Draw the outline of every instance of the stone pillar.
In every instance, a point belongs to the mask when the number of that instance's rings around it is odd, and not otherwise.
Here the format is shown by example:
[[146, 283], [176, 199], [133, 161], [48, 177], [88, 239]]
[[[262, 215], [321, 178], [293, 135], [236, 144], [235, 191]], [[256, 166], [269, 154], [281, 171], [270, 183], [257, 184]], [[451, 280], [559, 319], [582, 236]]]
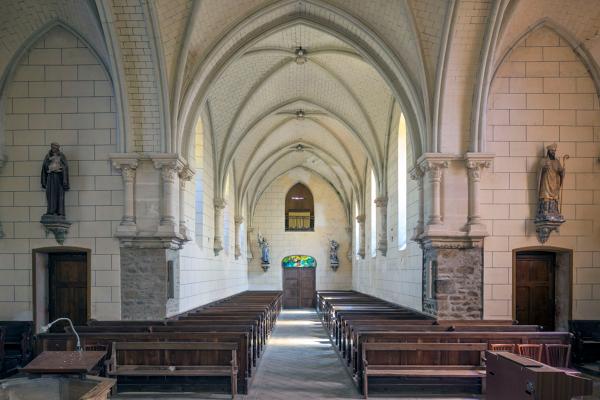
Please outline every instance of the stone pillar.
[[469, 181], [469, 196], [468, 213], [467, 232], [472, 236], [487, 236], [486, 226], [481, 222], [480, 209], [480, 201], [479, 197], [480, 191], [480, 187], [481, 171], [485, 168], [489, 168], [493, 157], [491, 154], [479, 153], [467, 153], [465, 159]]
[[168, 316], [168, 301], [167, 290], [168, 272], [167, 263], [170, 261], [174, 263], [174, 268], [178, 270], [178, 260], [177, 251], [163, 248], [120, 247], [121, 264], [121, 299], [122, 319], [127, 320], [152, 320], [163, 319]]
[[436, 232], [442, 229], [441, 200], [441, 183], [444, 169], [448, 167], [448, 159], [442, 155], [437, 153], [427, 153], [419, 158], [419, 167], [428, 178], [429, 194], [431, 203], [429, 205], [427, 225], [424, 230], [425, 235]]
[[423, 311], [440, 319], [481, 319], [483, 315], [483, 255], [482, 240], [474, 241], [463, 239], [434, 238], [422, 240], [421, 245], [423, 252]]
[[179, 174], [179, 183], [180, 187], [179, 192], [179, 232], [183, 237], [184, 241], [188, 241], [192, 240], [189, 227], [187, 225], [187, 220], [185, 214], [186, 189], [187, 183], [192, 179], [194, 175], [194, 171], [189, 168], [189, 166], [185, 166]]
[[417, 240], [424, 231], [424, 199], [423, 178], [424, 174], [419, 166], [414, 166], [409, 173], [411, 179], [417, 181], [418, 191], [418, 218], [415, 226], [413, 232], [412, 240]]
[[346, 254], [348, 261], [352, 262], [353, 254], [353, 242], [352, 237], [353, 229], [351, 226], [347, 226], [345, 229], [350, 239], [349, 241], [350, 245]]
[[359, 225], [358, 248], [358, 256], [362, 259], [366, 258], [365, 257], [365, 216], [366, 215], [362, 214], [356, 217], [356, 219]]
[[376, 223], [377, 229], [377, 249], [381, 255], [386, 256], [387, 252], [387, 205], [388, 201], [387, 197], [380, 196], [376, 198], [374, 202], [376, 206], [376, 213], [377, 219]]
[[224, 217], [223, 211], [227, 204], [225, 199], [219, 198], [215, 198], [214, 201], [215, 233], [214, 231], [214, 250], [215, 256], [219, 254], [223, 249], [223, 239]]
[[235, 225], [235, 248], [234, 253], [236, 261], [241, 255], [241, 225], [244, 221], [244, 218], [240, 216], [236, 216], [234, 219]]
[[252, 245], [251, 238], [254, 231], [254, 228], [250, 226], [247, 229], [247, 254], [247, 259], [250, 260], [254, 258], [252, 251]]
[[162, 196], [160, 220], [160, 224], [158, 230], [158, 234], [162, 236], [174, 236], [181, 237], [179, 230], [179, 213], [176, 211], [179, 204], [179, 179], [178, 175], [184, 167], [183, 163], [178, 159], [176, 155], [163, 155], [152, 158], [155, 168], [160, 169], [162, 185]]
[[123, 193], [124, 201], [122, 218], [115, 235], [119, 237], [126, 236], [136, 236], [137, 230], [135, 215], [135, 184], [136, 172], [138, 165], [138, 159], [136, 154], [115, 153], [109, 155], [112, 161], [113, 167], [121, 171], [123, 182]]

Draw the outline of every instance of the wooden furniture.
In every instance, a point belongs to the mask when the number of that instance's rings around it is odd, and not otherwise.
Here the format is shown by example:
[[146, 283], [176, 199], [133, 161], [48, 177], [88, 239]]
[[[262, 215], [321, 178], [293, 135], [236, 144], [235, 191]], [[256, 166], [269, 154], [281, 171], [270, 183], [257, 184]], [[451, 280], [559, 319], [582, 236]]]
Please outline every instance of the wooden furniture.
[[493, 351], [503, 351], [513, 353], [515, 353], [515, 344], [490, 344], [490, 350]]
[[105, 400], [109, 398], [110, 391], [116, 381], [112, 379], [86, 376], [82, 379], [74, 377], [55, 375], [46, 375], [39, 377], [16, 378], [0, 381], [0, 398], [7, 400], [36, 399], [67, 399], [90, 400]]
[[286, 309], [295, 308], [315, 308], [316, 273], [316, 268], [283, 268], [283, 301]]
[[592, 394], [593, 384], [592, 380], [571, 374], [530, 359], [506, 352], [486, 352], [487, 385], [486, 400], [559, 400], [570, 399], [575, 396]]
[[556, 368], [568, 368], [570, 363], [571, 349], [571, 344], [545, 344], [543, 350], [544, 355], [543, 359], [546, 364]]
[[541, 362], [542, 358], [542, 344], [517, 344], [517, 353], [521, 356], [529, 358], [539, 362]]
[[108, 376], [119, 377], [128, 376], [157, 377], [202, 377], [221, 376], [230, 377], [232, 399], [237, 393], [237, 354], [238, 345], [234, 343], [164, 342], [160, 343], [152, 342], [115, 342], [112, 346], [112, 352], [108, 372]]
[[18, 367], [22, 366], [30, 360], [32, 352], [32, 321], [0, 321], [0, 334], [3, 338], [0, 341], [2, 349], [0, 351], [0, 376], [5, 376], [14, 372]]
[[[483, 353], [487, 348], [487, 344], [483, 343], [366, 343], [362, 348], [363, 378], [363, 395], [368, 398], [368, 376], [390, 376], [421, 379], [430, 377], [434, 380], [430, 387], [443, 385], [447, 378], [473, 378], [481, 382], [482, 392], [484, 388], [485, 370], [483, 363]], [[415, 363], [406, 364], [405, 352], [425, 352], [430, 353]], [[476, 362], [464, 357], [460, 354], [477, 352]], [[417, 385], [427, 390], [428, 383], [421, 381], [416, 381], [412, 385]], [[446, 359], [448, 363], [440, 364], [432, 362], [436, 359]]]
[[575, 337], [573, 349], [573, 359], [576, 364], [592, 363], [600, 360], [600, 320], [571, 320], [569, 323], [569, 331], [574, 334]]
[[39, 374], [84, 374], [88, 373], [98, 365], [106, 353], [101, 351], [45, 351], [20, 370], [24, 372]]

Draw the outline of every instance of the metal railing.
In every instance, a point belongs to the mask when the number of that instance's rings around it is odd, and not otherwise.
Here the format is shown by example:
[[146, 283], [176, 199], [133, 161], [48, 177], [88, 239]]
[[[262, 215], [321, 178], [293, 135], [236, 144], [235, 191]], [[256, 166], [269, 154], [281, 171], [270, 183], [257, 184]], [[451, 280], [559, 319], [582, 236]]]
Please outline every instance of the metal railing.
[[285, 219], [285, 231], [314, 231], [314, 216], [291, 216], [287, 215]]

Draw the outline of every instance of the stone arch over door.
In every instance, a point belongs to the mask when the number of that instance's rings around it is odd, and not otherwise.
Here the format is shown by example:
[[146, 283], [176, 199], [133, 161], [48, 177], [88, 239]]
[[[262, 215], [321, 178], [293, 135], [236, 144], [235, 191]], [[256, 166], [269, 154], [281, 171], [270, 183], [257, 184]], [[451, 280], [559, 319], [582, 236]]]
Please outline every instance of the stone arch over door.
[[568, 322], [572, 317], [572, 312], [573, 264], [573, 250], [564, 248], [544, 246], [533, 246], [513, 249], [512, 286], [512, 318], [517, 320], [517, 263], [521, 256], [526, 255], [548, 255], [553, 256], [554, 264], [553, 278], [554, 294], [554, 330], [568, 331]]

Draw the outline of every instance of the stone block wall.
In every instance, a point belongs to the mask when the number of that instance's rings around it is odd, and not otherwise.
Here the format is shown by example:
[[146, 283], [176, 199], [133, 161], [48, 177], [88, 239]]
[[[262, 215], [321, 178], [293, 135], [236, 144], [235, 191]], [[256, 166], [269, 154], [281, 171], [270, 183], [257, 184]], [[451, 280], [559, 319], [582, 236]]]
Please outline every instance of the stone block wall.
[[[346, 230], [347, 223], [343, 206], [338, 196], [329, 184], [321, 178], [303, 169], [293, 169], [277, 179], [265, 190], [257, 204], [253, 222], [254, 232], [250, 240], [254, 257], [248, 264], [249, 288], [253, 290], [282, 290], [282, 269], [281, 262], [283, 257], [297, 254], [314, 256], [317, 262], [316, 277], [316, 289], [349, 290], [352, 286], [352, 266], [347, 254], [351, 244], [350, 234]], [[305, 184], [313, 194], [315, 210], [315, 232], [285, 232], [285, 198], [290, 188], [298, 182]], [[270, 243], [271, 265], [267, 273], [261, 268], [260, 251], [257, 241], [258, 232]], [[340, 245], [338, 252], [340, 264], [336, 272], [329, 267], [329, 239], [336, 240]]]
[[51, 235], [47, 237], [39, 220], [46, 210], [45, 194], [40, 185], [41, 164], [51, 142], [58, 142], [69, 163], [71, 189], [66, 195], [66, 217], [73, 222], [64, 245], [91, 249], [92, 289], [92, 319], [114, 319], [120, 317], [120, 268], [119, 245], [112, 235], [122, 216], [123, 195], [121, 174], [111, 168], [108, 153], [116, 151], [116, 134], [115, 107], [112, 84], [103, 67], [87, 46], [66, 30], [57, 27], [49, 31], [21, 59], [3, 94], [2, 124], [0, 131], [4, 145], [2, 153], [6, 158], [4, 165], [0, 170], [0, 218], [5, 236], [0, 241], [0, 319], [32, 319], [32, 249], [59, 245]]
[[[370, 178], [367, 179], [366, 186], [368, 190], [366, 201], [365, 241], [366, 245], [364, 260], [358, 259], [354, 250], [352, 278], [353, 282], [353, 289], [417, 310], [421, 310], [422, 304], [422, 253], [418, 244], [410, 239], [418, 218], [418, 184], [407, 176], [407, 195], [406, 210], [398, 210], [398, 135], [391, 135], [388, 166], [388, 211], [387, 220], [388, 242], [388, 251], [385, 257], [378, 253], [376, 257], [371, 257], [371, 223], [370, 206], [373, 201], [370, 195]], [[407, 245], [402, 250], [397, 235], [399, 213], [405, 213], [407, 220]], [[414, 159], [411, 150], [410, 135], [407, 135], [407, 171], [413, 167]]]
[[482, 214], [491, 235], [485, 239], [484, 270], [484, 314], [486, 318], [512, 318], [512, 250], [538, 245], [533, 220], [536, 212], [538, 167], [547, 145], [554, 142], [558, 142], [558, 156], [568, 154], [563, 196], [562, 212], [567, 221], [561, 226], [559, 234], [553, 233], [545, 246], [573, 250], [573, 319], [600, 319], [600, 182], [598, 178], [600, 147], [600, 110], [595, 86], [586, 68], [564, 39], [548, 28], [541, 28], [531, 33], [515, 46], [500, 66], [493, 81], [488, 102], [488, 150], [496, 154], [493, 168], [483, 173], [481, 184]]

